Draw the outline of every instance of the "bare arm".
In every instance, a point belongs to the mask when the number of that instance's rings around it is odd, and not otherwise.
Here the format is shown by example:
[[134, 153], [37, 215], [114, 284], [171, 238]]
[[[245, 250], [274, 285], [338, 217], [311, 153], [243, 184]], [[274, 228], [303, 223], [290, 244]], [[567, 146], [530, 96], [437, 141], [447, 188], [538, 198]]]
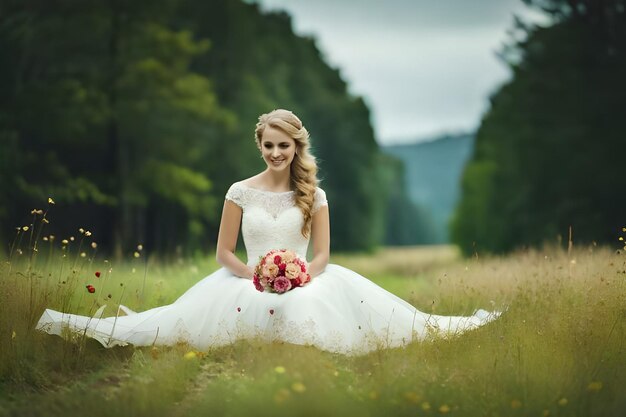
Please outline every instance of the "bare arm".
[[235, 253], [240, 224], [242, 216], [242, 209], [236, 204], [229, 200], [225, 200], [224, 206], [221, 219], [218, 237], [216, 255], [217, 262], [235, 275], [243, 278], [252, 279], [253, 273], [253, 268], [249, 267], [236, 257]]
[[309, 265], [309, 272], [311, 277], [315, 277], [324, 271], [329, 261], [330, 245], [330, 235], [329, 212], [328, 205], [322, 205], [313, 216], [311, 228], [311, 235], [313, 242], [313, 257]]

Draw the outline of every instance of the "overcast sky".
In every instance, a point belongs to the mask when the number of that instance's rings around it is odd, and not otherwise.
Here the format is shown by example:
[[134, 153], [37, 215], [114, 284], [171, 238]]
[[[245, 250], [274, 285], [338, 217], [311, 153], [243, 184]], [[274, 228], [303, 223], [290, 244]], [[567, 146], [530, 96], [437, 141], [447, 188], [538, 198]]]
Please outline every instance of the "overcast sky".
[[513, 13], [536, 21], [541, 17], [518, 0], [256, 0], [264, 10], [279, 9], [287, 11], [292, 17], [296, 33], [316, 36], [317, 43], [327, 62], [339, 69], [351, 92], [364, 97], [372, 113], [372, 121], [379, 144], [410, 142], [427, 139], [440, 134], [473, 131], [479, 124], [482, 115], [487, 108], [489, 95], [511, 75], [508, 68], [496, 58], [496, 53], [508, 38], [507, 32], [513, 25]]

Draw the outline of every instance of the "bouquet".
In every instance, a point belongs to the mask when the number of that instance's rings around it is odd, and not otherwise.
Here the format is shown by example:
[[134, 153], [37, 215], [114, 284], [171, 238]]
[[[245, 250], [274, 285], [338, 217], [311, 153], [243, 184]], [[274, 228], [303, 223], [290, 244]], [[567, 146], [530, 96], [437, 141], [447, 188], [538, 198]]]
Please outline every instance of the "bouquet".
[[255, 268], [253, 280], [256, 289], [261, 292], [266, 290], [270, 292], [280, 293], [284, 293], [294, 288], [302, 286], [311, 280], [311, 276], [308, 272], [307, 263], [296, 255], [292, 250], [281, 249], [279, 250], [271, 250], [265, 256], [261, 256], [259, 262]]

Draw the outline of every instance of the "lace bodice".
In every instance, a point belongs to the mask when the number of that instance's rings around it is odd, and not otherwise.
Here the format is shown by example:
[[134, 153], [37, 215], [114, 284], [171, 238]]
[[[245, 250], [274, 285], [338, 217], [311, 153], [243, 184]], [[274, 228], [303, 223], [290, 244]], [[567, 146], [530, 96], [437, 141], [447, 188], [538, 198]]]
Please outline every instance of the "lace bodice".
[[[302, 235], [301, 230], [304, 220], [300, 208], [295, 205], [294, 191], [282, 192], [274, 192], [259, 190], [239, 182], [234, 184], [229, 188], [225, 198], [235, 203], [243, 210], [241, 227], [244, 244], [246, 248], [248, 265], [253, 265], [258, 262], [258, 258], [273, 249], [291, 249], [304, 259], [306, 256], [309, 240]], [[313, 214], [323, 206], [328, 204], [325, 193], [322, 189], [317, 187], [314, 199]]]

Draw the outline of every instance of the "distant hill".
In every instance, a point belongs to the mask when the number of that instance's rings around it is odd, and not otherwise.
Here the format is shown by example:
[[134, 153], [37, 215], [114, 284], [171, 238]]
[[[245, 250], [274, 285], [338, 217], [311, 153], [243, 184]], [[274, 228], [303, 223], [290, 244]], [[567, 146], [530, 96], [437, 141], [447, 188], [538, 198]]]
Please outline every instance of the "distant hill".
[[412, 201], [431, 214], [435, 223], [436, 239], [433, 243], [444, 243], [449, 241], [448, 224], [451, 215], [460, 196], [460, 180], [464, 166], [471, 156], [474, 144], [474, 134], [463, 134], [462, 135], [446, 136], [440, 137], [430, 141], [399, 145], [383, 146], [383, 151], [402, 160], [405, 164], [406, 185], [409, 196]]

